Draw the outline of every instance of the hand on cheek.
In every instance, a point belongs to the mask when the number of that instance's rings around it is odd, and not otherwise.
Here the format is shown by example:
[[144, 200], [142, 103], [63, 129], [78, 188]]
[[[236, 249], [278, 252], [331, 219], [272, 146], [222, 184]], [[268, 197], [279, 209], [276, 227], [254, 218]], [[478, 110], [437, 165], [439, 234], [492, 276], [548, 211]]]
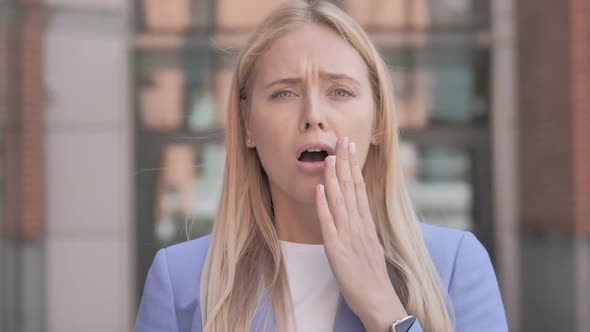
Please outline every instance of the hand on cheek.
[[378, 239], [371, 213], [360, 164], [357, 158], [355, 143], [349, 143], [347, 137], [339, 139], [335, 156], [326, 157], [325, 178], [325, 185], [318, 185], [316, 192], [316, 203], [327, 257], [342, 294], [352, 311], [362, 320], [368, 331], [387, 320], [394, 321], [407, 315], [389, 279], [385, 262], [383, 249]]

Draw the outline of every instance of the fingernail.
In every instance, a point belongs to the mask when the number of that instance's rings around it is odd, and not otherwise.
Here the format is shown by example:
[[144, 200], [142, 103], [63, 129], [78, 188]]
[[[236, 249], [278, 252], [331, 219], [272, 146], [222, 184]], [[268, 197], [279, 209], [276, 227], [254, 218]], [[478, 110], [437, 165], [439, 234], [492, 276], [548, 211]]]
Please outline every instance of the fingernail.
[[319, 186], [320, 193], [324, 194], [324, 189], [325, 191], [324, 187], [323, 183], [322, 185], [321, 183]]
[[330, 156], [330, 166], [334, 169], [335, 169], [336, 163], [336, 156]]
[[349, 145], [349, 149], [351, 154], [354, 154], [356, 151], [356, 146], [354, 142], [351, 142]]
[[348, 137], [343, 137], [342, 143], [344, 148], [347, 149], [348, 149], [349, 145], [348, 144]]

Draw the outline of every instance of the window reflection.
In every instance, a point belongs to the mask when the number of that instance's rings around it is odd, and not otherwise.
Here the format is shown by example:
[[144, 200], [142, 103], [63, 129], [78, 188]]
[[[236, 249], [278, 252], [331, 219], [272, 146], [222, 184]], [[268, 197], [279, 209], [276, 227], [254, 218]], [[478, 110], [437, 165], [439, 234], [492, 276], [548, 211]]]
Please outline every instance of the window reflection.
[[218, 69], [215, 76], [216, 102], [217, 112], [217, 122], [220, 127], [224, 128], [226, 119], [226, 111], [229, 94], [231, 85], [232, 73], [233, 67], [224, 67], [224, 68]]
[[399, 124], [401, 128], [408, 128], [421, 129], [427, 126], [429, 117], [427, 113], [430, 109], [431, 99], [428, 93], [431, 91], [430, 84], [430, 73], [422, 68], [417, 68], [412, 65], [413, 61], [412, 52], [407, 49], [398, 49], [396, 48], [388, 49], [383, 48], [381, 52], [388, 66], [394, 89], [395, 103], [396, 111], [398, 114]]
[[224, 144], [220, 143], [214, 143], [210, 144], [205, 144], [200, 151], [198, 164], [193, 173], [193, 187], [192, 214], [200, 218], [209, 219], [213, 219], [216, 213], [218, 200], [221, 190], [222, 179], [224, 170], [226, 150]]
[[190, 144], [170, 144], [163, 150], [156, 194], [156, 217], [155, 236], [160, 243], [167, 244], [179, 242], [209, 233], [216, 213], [220, 194], [225, 160], [225, 146], [221, 143], [204, 144], [196, 149]]
[[177, 234], [178, 221], [184, 216], [188, 216], [191, 210], [192, 196], [192, 188], [191, 188], [193, 173], [194, 157], [193, 146], [186, 144], [172, 144], [165, 147], [162, 152], [161, 161], [161, 167], [159, 171], [156, 192], [156, 228], [155, 226], [156, 237], [160, 242], [165, 243], [173, 242]]
[[460, 48], [434, 49], [425, 48], [417, 51], [417, 62], [419, 77], [417, 87], [417, 98], [428, 99], [427, 106], [432, 118], [440, 121], [459, 122], [469, 121], [473, 116], [473, 111], [471, 104], [473, 90], [473, 72], [470, 66], [470, 50]]
[[[139, 6], [142, 10], [141, 42], [137, 47], [137, 110], [140, 127], [138, 140], [143, 160], [153, 163], [157, 154], [159, 165], [141, 165], [142, 167], [159, 168], [155, 187], [148, 197], [154, 197], [156, 203], [153, 234], [161, 244], [183, 241], [209, 232], [215, 215], [220, 191], [225, 152], [222, 135], [211, 134], [225, 126], [225, 113], [233, 70], [234, 52], [229, 50], [239, 49], [242, 39], [233, 37], [249, 33], [268, 13], [286, 0], [259, 0], [244, 2], [229, 0], [173, 0], [166, 2], [142, 0]], [[376, 39], [385, 33], [393, 38], [381, 38], [378, 45], [392, 76], [400, 128], [415, 131], [414, 139], [433, 130], [460, 130], [485, 117], [488, 107], [487, 71], [489, 64], [477, 45], [469, 38], [461, 39], [480, 16], [474, 0], [377, 0], [361, 1], [343, 0], [334, 2], [345, 9]], [[401, 147], [409, 190], [418, 212], [428, 222], [462, 229], [472, 229], [474, 208], [472, 160], [467, 149], [452, 147], [459, 144], [417, 145], [407, 141]], [[179, 141], [170, 142], [170, 137], [184, 137]], [[225, 41], [219, 45], [210, 43], [216, 40]], [[448, 34], [439, 39], [441, 31]]]
[[182, 72], [177, 68], [155, 69], [151, 75], [151, 85], [144, 87], [140, 90], [140, 110], [143, 127], [149, 130], [159, 130], [163, 131], [170, 130], [175, 130], [179, 128], [182, 122], [183, 104], [184, 92], [182, 88], [183, 82]]
[[216, 0], [216, 23], [219, 30], [232, 30], [253, 28], [258, 24], [275, 8], [288, 0], [253, 0], [245, 1], [223, 0]]
[[165, 1], [157, 0], [143, 0], [144, 18], [144, 22], [147, 30], [175, 32], [180, 32], [188, 30], [191, 24], [191, 0], [169, 0]]
[[433, 26], [457, 26], [469, 24], [470, 16], [472, 10], [472, 0], [428, 0], [428, 8]]
[[406, 141], [401, 146], [401, 156], [409, 193], [417, 211], [422, 220], [429, 223], [466, 230], [471, 230], [473, 226], [472, 214], [473, 198], [473, 187], [471, 182], [472, 162], [466, 151], [461, 149], [443, 146], [419, 147]]
[[415, 29], [427, 29], [437, 27], [443, 28], [448, 27], [455, 27], [468, 26], [473, 13], [472, 0], [371, 0], [365, 1], [343, 0], [344, 7], [357, 21], [370, 30], [373, 29], [398, 29], [402, 28]]
[[198, 85], [192, 89], [190, 97], [188, 114], [188, 127], [194, 131], [202, 131], [216, 126], [217, 118], [215, 108], [215, 101], [213, 93], [207, 84], [204, 85]]
[[482, 78], [475, 75], [485, 76], [487, 67], [480, 65], [486, 63], [485, 52], [477, 53], [466, 47], [443, 48], [437, 47], [424, 47], [417, 49], [382, 49], [381, 51], [389, 67], [393, 82], [396, 101], [396, 106], [399, 116], [400, 126], [404, 128], [423, 129], [433, 123], [470, 123], [484, 118], [488, 109], [488, 95]]
[[353, 18], [362, 25], [370, 29], [391, 29], [402, 28], [408, 24], [407, 5], [406, 1], [402, 0], [372, 0], [366, 1], [344, 0], [344, 7]]

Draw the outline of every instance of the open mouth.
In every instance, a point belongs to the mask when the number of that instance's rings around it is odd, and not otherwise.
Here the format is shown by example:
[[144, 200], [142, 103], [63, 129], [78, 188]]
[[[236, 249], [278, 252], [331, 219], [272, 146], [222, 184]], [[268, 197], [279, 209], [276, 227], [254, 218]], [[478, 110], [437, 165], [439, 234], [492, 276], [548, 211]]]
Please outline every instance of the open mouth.
[[328, 155], [329, 155], [328, 152], [322, 149], [308, 149], [310, 150], [303, 151], [299, 157], [298, 160], [302, 162], [323, 162]]

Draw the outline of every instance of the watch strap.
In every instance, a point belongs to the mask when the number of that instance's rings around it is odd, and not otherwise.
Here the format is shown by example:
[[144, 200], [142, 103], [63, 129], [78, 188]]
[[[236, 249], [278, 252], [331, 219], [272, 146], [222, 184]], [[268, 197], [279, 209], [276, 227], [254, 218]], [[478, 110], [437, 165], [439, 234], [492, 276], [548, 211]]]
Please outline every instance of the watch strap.
[[407, 317], [402, 319], [395, 322], [391, 327], [390, 332], [408, 332], [411, 328], [416, 320], [417, 319], [413, 316], [409, 316]]

